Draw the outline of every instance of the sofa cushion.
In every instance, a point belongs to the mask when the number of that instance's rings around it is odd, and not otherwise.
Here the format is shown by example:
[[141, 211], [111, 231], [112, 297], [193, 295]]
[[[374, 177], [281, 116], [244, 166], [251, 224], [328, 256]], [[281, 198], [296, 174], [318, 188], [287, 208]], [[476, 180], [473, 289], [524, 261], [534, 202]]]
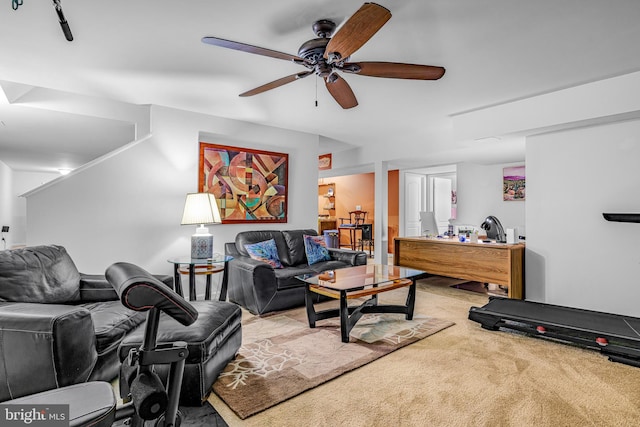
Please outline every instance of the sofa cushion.
[[305, 250], [304, 235], [315, 236], [317, 235], [316, 230], [310, 229], [303, 229], [299, 230], [294, 230], [282, 231], [283, 239], [290, 257], [288, 263], [283, 261], [284, 266], [296, 266], [302, 264], [307, 264], [307, 258]]
[[79, 284], [81, 275], [64, 247], [55, 245], [37, 246], [5, 251], [0, 251], [0, 301], [26, 302], [37, 303], [56, 303], [61, 304], [79, 301], [80, 297]]
[[332, 259], [327, 249], [323, 236], [314, 236], [304, 235], [304, 241], [306, 257], [309, 265], [312, 265], [322, 261], [327, 261]]
[[251, 231], [241, 232], [236, 235], [235, 242], [236, 248], [240, 255], [250, 257], [245, 247], [246, 244], [251, 244], [261, 242], [272, 239], [275, 241], [281, 263], [286, 266], [291, 265], [289, 252], [281, 231], [273, 230], [264, 230], [260, 231]]
[[93, 322], [96, 339], [96, 349], [99, 356], [104, 354], [117, 348], [126, 335], [130, 333], [146, 320], [146, 313], [133, 311], [123, 306], [121, 301], [111, 301], [79, 304], [89, 311]]
[[260, 261], [264, 262], [276, 268], [281, 268], [283, 267], [280, 261], [276, 244], [274, 239], [269, 239], [269, 240], [252, 244], [245, 244], [244, 247], [251, 258]]

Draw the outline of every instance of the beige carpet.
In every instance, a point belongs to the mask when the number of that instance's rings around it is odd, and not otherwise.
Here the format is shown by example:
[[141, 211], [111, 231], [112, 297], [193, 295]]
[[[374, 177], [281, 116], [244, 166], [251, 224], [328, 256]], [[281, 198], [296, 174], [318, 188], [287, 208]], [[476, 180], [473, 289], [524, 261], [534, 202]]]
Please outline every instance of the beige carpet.
[[[318, 321], [314, 329], [309, 328], [304, 307], [259, 318], [255, 316], [243, 322], [243, 343], [238, 355], [220, 375], [213, 387], [214, 392], [242, 419], [246, 418], [341, 375], [453, 325], [454, 323], [416, 314], [411, 321], [398, 314], [365, 314], [350, 332], [350, 342], [344, 344], [341, 339], [339, 318]], [[337, 305], [329, 302], [325, 307]]]
[[[483, 330], [480, 325], [467, 319], [469, 307], [485, 305], [488, 297], [468, 291], [430, 284], [428, 279], [421, 283], [416, 302], [416, 312], [455, 322], [455, 325], [312, 389], [249, 418], [242, 420], [213, 393], [209, 400], [230, 426], [474, 426], [640, 426], [640, 368], [611, 362], [597, 352], [513, 334]], [[406, 290], [396, 290], [384, 295], [401, 301], [406, 294]]]

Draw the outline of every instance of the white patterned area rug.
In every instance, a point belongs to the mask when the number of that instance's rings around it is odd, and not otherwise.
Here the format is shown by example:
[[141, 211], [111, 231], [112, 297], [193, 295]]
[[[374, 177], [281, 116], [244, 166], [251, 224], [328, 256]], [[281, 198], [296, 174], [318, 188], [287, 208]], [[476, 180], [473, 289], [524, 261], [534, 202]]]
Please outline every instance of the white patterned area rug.
[[238, 355], [227, 367], [213, 386], [214, 391], [242, 420], [330, 380], [453, 325], [455, 323], [417, 314], [410, 322], [401, 314], [365, 314], [351, 331], [349, 343], [341, 343], [339, 318], [317, 321], [315, 330], [308, 327], [305, 309], [297, 309], [265, 317], [255, 317], [242, 324], [243, 342]]

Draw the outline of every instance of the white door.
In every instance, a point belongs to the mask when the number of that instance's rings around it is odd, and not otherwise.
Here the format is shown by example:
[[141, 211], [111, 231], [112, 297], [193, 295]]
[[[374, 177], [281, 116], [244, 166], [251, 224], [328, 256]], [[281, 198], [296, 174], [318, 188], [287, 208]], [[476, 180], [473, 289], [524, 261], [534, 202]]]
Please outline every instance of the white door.
[[433, 210], [440, 234], [446, 232], [448, 227], [452, 206], [451, 199], [452, 183], [451, 179], [438, 177], [432, 177], [433, 181], [432, 190], [433, 188]]
[[421, 228], [419, 212], [424, 211], [425, 195], [423, 190], [424, 186], [425, 176], [411, 173], [405, 173], [405, 187], [404, 185], [405, 194], [404, 212], [405, 218], [405, 236], [419, 236]]

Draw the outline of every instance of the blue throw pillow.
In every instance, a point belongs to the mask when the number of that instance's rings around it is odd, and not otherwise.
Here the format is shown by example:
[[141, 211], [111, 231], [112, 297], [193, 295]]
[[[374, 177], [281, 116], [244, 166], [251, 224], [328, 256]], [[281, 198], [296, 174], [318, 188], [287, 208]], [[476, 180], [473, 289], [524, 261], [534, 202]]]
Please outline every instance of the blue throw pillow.
[[305, 251], [307, 258], [308, 264], [311, 265], [323, 261], [327, 261], [331, 260], [331, 257], [325, 243], [323, 236], [314, 236], [304, 235], [303, 237], [304, 239]]
[[252, 259], [258, 260], [269, 264], [275, 268], [283, 268], [283, 267], [279, 258], [277, 249], [276, 244], [274, 238], [266, 241], [260, 242], [253, 244], [249, 244], [245, 245], [245, 248], [249, 254]]

